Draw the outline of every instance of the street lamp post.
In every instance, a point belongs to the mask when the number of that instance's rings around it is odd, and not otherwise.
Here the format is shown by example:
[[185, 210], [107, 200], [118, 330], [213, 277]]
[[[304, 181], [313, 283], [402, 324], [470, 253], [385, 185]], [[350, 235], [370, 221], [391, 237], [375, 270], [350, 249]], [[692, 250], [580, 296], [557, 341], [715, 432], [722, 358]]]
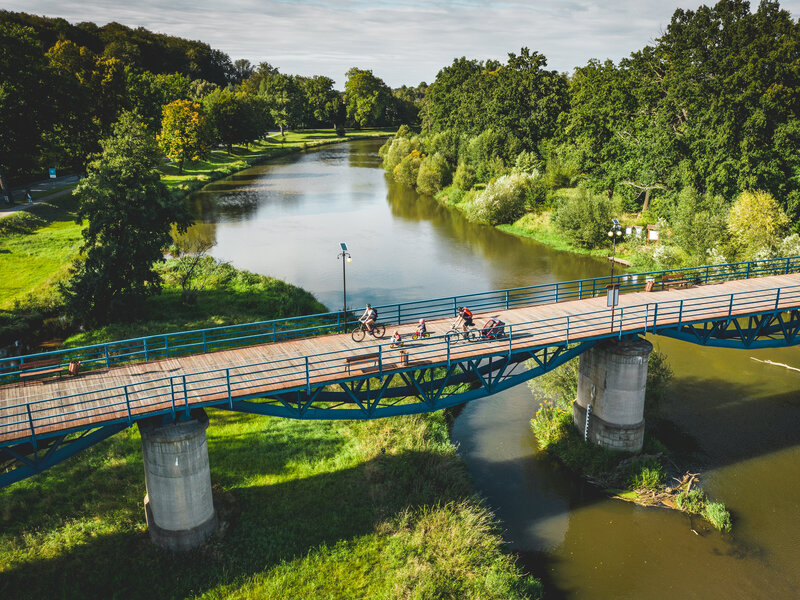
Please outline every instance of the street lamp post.
[[618, 303], [619, 295], [618, 285], [615, 285], [614, 280], [615, 255], [616, 243], [617, 239], [622, 236], [622, 228], [620, 222], [615, 218], [613, 218], [611, 228], [607, 234], [612, 240], [612, 259], [610, 284], [607, 288], [607, 305], [612, 307], [611, 316], [611, 329], [613, 332], [614, 314], [615, 307]]
[[346, 317], [347, 313], [346, 290], [346, 263], [352, 262], [352, 258], [348, 251], [346, 243], [342, 242], [340, 243], [341, 251], [336, 257], [342, 259], [343, 278], [343, 312], [344, 328], [346, 332], [347, 326]]

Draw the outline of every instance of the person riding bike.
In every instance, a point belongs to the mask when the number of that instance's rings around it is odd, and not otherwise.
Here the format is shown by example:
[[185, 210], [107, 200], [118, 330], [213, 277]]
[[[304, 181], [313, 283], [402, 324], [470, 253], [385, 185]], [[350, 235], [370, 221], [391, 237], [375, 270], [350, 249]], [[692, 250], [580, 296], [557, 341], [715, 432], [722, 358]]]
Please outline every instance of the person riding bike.
[[458, 319], [460, 319], [463, 330], [466, 331], [468, 327], [474, 327], [473, 317], [473, 313], [466, 307], [459, 307], [457, 311], [458, 315]]
[[361, 318], [358, 320], [365, 325], [370, 334], [373, 332], [373, 325], [377, 318], [377, 310], [371, 306], [371, 304], [367, 303], [365, 311]]
[[418, 338], [420, 338], [424, 337], [427, 332], [427, 329], [424, 318], [420, 318], [422, 319], [419, 319], [419, 323], [416, 329], [416, 334]]

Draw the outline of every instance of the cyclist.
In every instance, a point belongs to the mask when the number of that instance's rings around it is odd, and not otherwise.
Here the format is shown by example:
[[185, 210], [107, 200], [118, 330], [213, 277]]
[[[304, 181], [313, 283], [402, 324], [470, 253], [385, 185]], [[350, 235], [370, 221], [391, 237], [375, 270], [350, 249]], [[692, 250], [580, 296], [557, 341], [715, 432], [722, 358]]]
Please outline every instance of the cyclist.
[[424, 318], [420, 318], [422, 319], [419, 319], [419, 323], [416, 329], [416, 334], [418, 338], [423, 338], [427, 332], [427, 330]]
[[473, 313], [466, 307], [459, 307], [457, 311], [458, 315], [458, 319], [461, 320], [462, 328], [466, 332], [468, 327], [474, 327], [473, 317]]
[[372, 307], [371, 304], [367, 303], [365, 311], [361, 318], [358, 320], [365, 325], [371, 335], [373, 330], [373, 325], [377, 318], [377, 310]]

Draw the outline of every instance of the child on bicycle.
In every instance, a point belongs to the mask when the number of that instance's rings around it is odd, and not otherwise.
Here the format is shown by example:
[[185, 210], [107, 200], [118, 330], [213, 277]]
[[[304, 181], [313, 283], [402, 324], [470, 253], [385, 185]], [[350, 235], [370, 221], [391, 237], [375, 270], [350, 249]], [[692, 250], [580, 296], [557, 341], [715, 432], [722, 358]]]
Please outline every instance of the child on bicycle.
[[396, 330], [392, 338], [391, 348], [392, 347], [400, 347], [403, 345], [402, 338], [401, 334], [397, 331]]
[[424, 338], [427, 333], [426, 323], [424, 318], [420, 318], [415, 334], [417, 338]]

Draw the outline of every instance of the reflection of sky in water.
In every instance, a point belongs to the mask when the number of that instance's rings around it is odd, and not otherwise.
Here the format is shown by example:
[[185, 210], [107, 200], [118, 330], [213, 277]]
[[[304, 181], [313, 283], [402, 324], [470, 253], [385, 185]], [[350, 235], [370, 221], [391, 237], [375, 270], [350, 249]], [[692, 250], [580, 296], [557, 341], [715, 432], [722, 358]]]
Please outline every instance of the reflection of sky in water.
[[555, 253], [535, 243], [510, 236], [492, 228], [474, 225], [429, 198], [419, 198], [410, 190], [388, 182], [378, 163], [376, 141], [335, 146], [321, 151], [288, 157], [277, 163], [259, 166], [240, 174], [235, 182], [226, 180], [193, 198], [194, 213], [217, 223], [217, 245], [211, 253], [242, 268], [283, 279], [309, 290], [331, 309], [342, 306], [342, 266], [336, 257], [341, 240], [347, 243], [354, 261], [347, 265], [348, 305], [358, 307], [369, 301], [385, 303], [527, 285], [565, 279], [580, 266], [584, 272], [600, 275], [608, 271], [602, 263], [591, 259]]

